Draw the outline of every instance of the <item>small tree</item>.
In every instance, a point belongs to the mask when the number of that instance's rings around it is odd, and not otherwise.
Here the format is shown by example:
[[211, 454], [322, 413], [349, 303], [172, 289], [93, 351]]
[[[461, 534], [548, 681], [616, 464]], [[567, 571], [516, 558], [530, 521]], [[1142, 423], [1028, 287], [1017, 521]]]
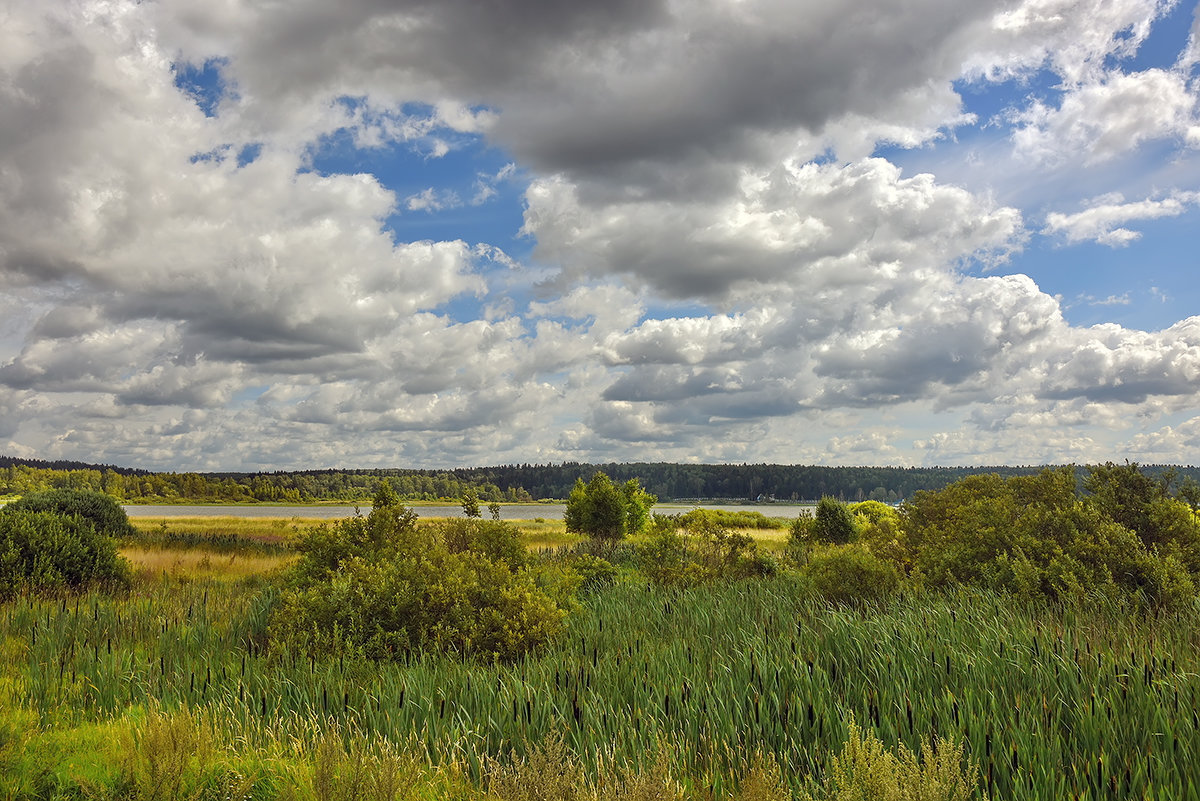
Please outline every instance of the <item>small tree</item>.
[[461, 499], [461, 504], [464, 515], [468, 518], [476, 519], [481, 517], [481, 513], [479, 499], [477, 492], [472, 488], [467, 488], [463, 493]]
[[384, 478], [378, 487], [374, 496], [372, 505], [374, 509], [381, 509], [396, 506], [400, 504], [400, 498], [392, 486], [389, 480]]
[[650, 508], [657, 498], [643, 491], [637, 479], [632, 479], [618, 488], [604, 472], [597, 472], [586, 485], [579, 478], [567, 501], [564, 519], [567, 531], [584, 534], [592, 538], [616, 541], [630, 534], [640, 533], [647, 525]]
[[845, 544], [851, 542], [855, 537], [856, 529], [852, 515], [846, 505], [831, 497], [825, 496], [818, 502], [815, 518], [811, 530], [814, 537], [821, 541], [836, 544]]

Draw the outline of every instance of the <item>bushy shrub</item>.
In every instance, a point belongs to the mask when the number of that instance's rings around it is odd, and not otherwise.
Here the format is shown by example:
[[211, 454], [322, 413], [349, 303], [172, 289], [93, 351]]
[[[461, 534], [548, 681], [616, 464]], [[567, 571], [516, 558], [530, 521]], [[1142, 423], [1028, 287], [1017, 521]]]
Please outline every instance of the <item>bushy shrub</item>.
[[979, 779], [978, 764], [965, 758], [963, 746], [944, 739], [933, 745], [924, 742], [919, 756], [900, 743], [896, 750], [888, 749], [874, 734], [862, 730], [851, 720], [848, 739], [839, 755], [834, 756], [831, 769], [815, 794], [805, 791], [800, 796], [803, 801], [847, 801], [861, 799], [884, 801], [902, 801], [906, 799], [921, 799], [925, 801], [966, 801], [976, 796]]
[[639, 546], [639, 565], [643, 573], [653, 582], [660, 585], [692, 585], [723, 580], [733, 580], [774, 574], [778, 567], [774, 558], [760, 553], [754, 540], [745, 533], [724, 526], [724, 517], [709, 510], [698, 509], [678, 517], [655, 515], [648, 536]]
[[520, 540], [520, 531], [512, 525], [501, 521], [463, 518], [440, 521], [434, 525], [452, 553], [479, 552], [494, 561], [502, 560], [511, 567], [518, 568], [526, 564], [527, 554], [524, 546]]
[[20, 508], [6, 508], [0, 512], [0, 598], [11, 598], [22, 592], [52, 593], [81, 590], [98, 585], [114, 589], [128, 589], [130, 582], [130, 571], [127, 561], [118, 554], [114, 539], [98, 532], [88, 519]]
[[578, 479], [567, 500], [564, 516], [566, 530], [605, 540], [617, 540], [640, 534], [650, 521], [650, 509], [657, 500], [655, 496], [645, 492], [637, 478], [630, 479], [621, 485], [615, 485], [604, 472], [597, 472], [587, 484]]
[[[1190, 530], [1190, 511], [1184, 504], [1161, 495], [1152, 482], [1131, 478], [1121, 469], [1115, 487], [1091, 482], [1093, 495], [1079, 497], [1073, 468], [1047, 469], [1036, 475], [1002, 479], [995, 475], [971, 476], [936, 492], [918, 492], [904, 510], [903, 533], [908, 558], [925, 583], [934, 587], [975, 584], [1031, 598], [1078, 599], [1094, 594], [1144, 601], [1158, 607], [1175, 605], [1195, 596], [1195, 571], [1192, 565], [1197, 539]], [[1141, 504], [1142, 514], [1135, 514], [1119, 507], [1119, 503]], [[1152, 534], [1135, 532], [1128, 524], [1143, 526]], [[1148, 496], [1137, 500], [1142, 489]]]
[[52, 513], [64, 516], [76, 516], [88, 520], [99, 534], [115, 537], [125, 537], [134, 535], [135, 531], [124, 510], [115, 498], [104, 493], [87, 490], [56, 489], [27, 494], [3, 508], [10, 510], [21, 510]]
[[679, 583], [683, 580], [684, 571], [690, 560], [688, 549], [683, 536], [679, 530], [677, 517], [655, 514], [649, 532], [644, 541], [638, 545], [639, 568], [652, 582], [661, 586], [671, 586]]
[[824, 549], [812, 554], [803, 572], [810, 578], [814, 589], [828, 601], [841, 604], [875, 603], [887, 600], [899, 590], [900, 575], [895, 565], [874, 555], [858, 544]]
[[820, 499], [817, 505], [814, 520], [810, 532], [812, 537], [821, 542], [835, 544], [845, 544], [854, 540], [857, 533], [853, 517], [846, 505], [833, 498], [827, 496]]
[[582, 554], [571, 562], [571, 567], [580, 577], [582, 589], [593, 589], [608, 586], [615, 582], [617, 575], [617, 568], [605, 559], [588, 554]]
[[269, 631], [273, 647], [322, 655], [349, 653], [376, 659], [400, 658], [414, 650], [438, 650], [473, 656], [512, 659], [547, 642], [560, 628], [565, 614], [550, 593], [543, 589], [512, 551], [519, 544], [516, 530], [504, 522], [476, 520], [455, 521], [453, 525], [417, 526], [415, 514], [399, 505], [374, 508], [368, 517], [357, 516], [306, 531], [296, 546], [302, 556], [290, 574], [290, 585], [272, 613]]

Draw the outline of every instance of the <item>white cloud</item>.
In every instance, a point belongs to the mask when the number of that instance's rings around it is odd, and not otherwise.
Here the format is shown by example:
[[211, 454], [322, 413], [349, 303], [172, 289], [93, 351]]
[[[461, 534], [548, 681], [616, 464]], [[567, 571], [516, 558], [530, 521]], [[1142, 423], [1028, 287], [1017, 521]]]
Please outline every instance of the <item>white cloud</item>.
[[[998, 274], [1027, 241], [1022, 211], [930, 173], [911, 175], [872, 153], [879, 142], [927, 148], [974, 122], [951, 81], [1021, 79], [1047, 68], [1062, 80], [1062, 101], [1018, 109], [1018, 147], [1046, 163], [1112, 160], [1150, 141], [1196, 137], [1195, 90], [1178, 72], [1115, 73], [1109, 65], [1134, 52], [1167, 4], [1136, 0], [894, 4], [793, 2], [437, 3], [416, 11], [365, 0], [338, 3], [118, 2], [9, 5], [0, 40], [0, 432], [6, 450], [152, 466], [208, 468], [477, 463], [506, 459], [628, 458], [847, 461], [1032, 461], [1099, 456], [1165, 415], [1186, 413], [1200, 383], [1200, 338], [1191, 319], [1157, 332], [1069, 326], [1058, 301], [1025, 277]], [[417, 172], [388, 187], [377, 176], [311, 172], [315, 152], [336, 133], [366, 154], [401, 147], [447, 164], [486, 142], [513, 160], [495, 172], [469, 169], [460, 195]], [[404, 241], [385, 224], [398, 211], [491, 211], [504, 183], [529, 179], [523, 233], [533, 238], [532, 266], [505, 241]], [[1137, 222], [1181, 214], [1196, 204], [1195, 193], [1139, 194], [1145, 201], [1102, 196], [1082, 211], [1047, 215], [1043, 234], [1114, 244], [1138, 235]], [[173, 82], [173, 62], [221, 60], [229, 90], [210, 118]]]
[[1177, 192], [1164, 198], [1127, 202], [1122, 195], [1116, 193], [1093, 199], [1085, 210], [1072, 214], [1054, 212], [1047, 215], [1043, 233], [1050, 235], [1062, 234], [1069, 245], [1089, 240], [1111, 247], [1121, 247], [1141, 238], [1141, 233], [1124, 227], [1126, 223], [1181, 215], [1200, 202], [1200, 192]]
[[1166, 138], [1189, 139], [1190, 131], [1197, 123], [1197, 96], [1184, 73], [1152, 69], [1135, 73], [1110, 72], [1095, 81], [1068, 88], [1057, 109], [1037, 101], [1014, 114], [1013, 121], [1019, 126], [1012, 135], [1017, 153], [1037, 161], [1053, 163], [1069, 158], [1078, 158], [1086, 165], [1105, 161], [1135, 149], [1147, 141]]

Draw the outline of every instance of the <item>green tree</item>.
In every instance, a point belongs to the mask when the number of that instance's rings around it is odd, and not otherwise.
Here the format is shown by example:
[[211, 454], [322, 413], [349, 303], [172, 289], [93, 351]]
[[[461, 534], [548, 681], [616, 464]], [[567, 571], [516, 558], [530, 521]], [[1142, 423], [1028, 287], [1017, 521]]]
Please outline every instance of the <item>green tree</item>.
[[463, 511], [465, 517], [473, 519], [481, 518], [481, 513], [479, 499], [477, 492], [472, 488], [468, 488], [461, 494], [461, 504]]
[[604, 472], [597, 472], [586, 485], [579, 478], [568, 498], [564, 518], [567, 531], [584, 534], [595, 539], [615, 541], [644, 530], [649, 518], [649, 510], [657, 498], [643, 491], [637, 479], [632, 479], [618, 488]]
[[624, 497], [626, 506], [625, 523], [625, 534], [631, 536], [642, 533], [646, 528], [650, 519], [650, 509], [657, 502], [657, 497], [645, 491], [637, 478], [630, 478], [622, 487], [622, 493]]
[[818, 503], [814, 522], [811, 529], [812, 536], [821, 541], [836, 544], [846, 544], [855, 539], [856, 531], [855, 523], [847, 505], [829, 496], [824, 496]]
[[400, 505], [400, 497], [393, 488], [389, 480], [385, 478], [379, 485], [373, 499], [373, 509], [381, 509]]

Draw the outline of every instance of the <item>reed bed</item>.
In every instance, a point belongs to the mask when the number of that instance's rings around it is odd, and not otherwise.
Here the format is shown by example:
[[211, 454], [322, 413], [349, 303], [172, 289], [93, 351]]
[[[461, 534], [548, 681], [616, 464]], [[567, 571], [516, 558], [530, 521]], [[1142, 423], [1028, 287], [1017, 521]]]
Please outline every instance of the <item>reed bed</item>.
[[793, 789], [820, 778], [846, 738], [851, 718], [887, 743], [903, 743], [915, 751], [928, 740], [962, 740], [981, 770], [981, 789], [992, 798], [1188, 798], [1200, 787], [1200, 613], [1157, 618], [1108, 607], [1022, 608], [990, 595], [910, 598], [879, 609], [841, 609], [813, 601], [787, 578], [685, 590], [661, 590], [637, 583], [620, 583], [591, 596], [555, 647], [512, 664], [480, 664], [443, 655], [411, 654], [396, 663], [328, 662], [277, 657], [266, 652], [266, 627], [273, 589], [174, 579], [168, 574], [117, 600], [100, 594], [55, 601], [24, 598], [0, 608], [5, 627], [0, 701], [51, 731], [110, 721], [144, 708], [197, 710], [246, 749], [311, 738], [314, 731], [341, 729], [400, 744], [434, 766], [455, 763], [479, 781], [489, 758], [503, 758], [558, 733], [589, 771], [647, 764], [668, 744], [673, 767], [693, 787], [722, 795], [756, 752], [773, 755]]

